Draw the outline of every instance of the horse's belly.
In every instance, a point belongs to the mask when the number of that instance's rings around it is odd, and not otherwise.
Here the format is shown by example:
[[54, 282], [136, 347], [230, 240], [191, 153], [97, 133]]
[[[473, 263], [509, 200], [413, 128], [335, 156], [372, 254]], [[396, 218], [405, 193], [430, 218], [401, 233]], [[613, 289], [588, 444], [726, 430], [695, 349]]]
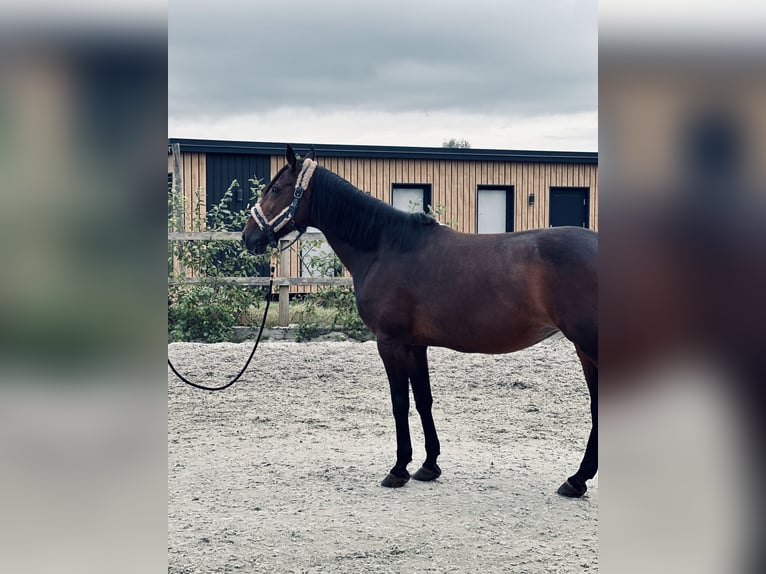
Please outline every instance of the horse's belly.
[[451, 329], [444, 329], [439, 332], [424, 333], [420, 336], [416, 335], [417, 343], [427, 346], [436, 346], [449, 348], [461, 352], [495, 354], [515, 352], [529, 347], [549, 337], [559, 331], [556, 327], [545, 325], [508, 326], [504, 329], [493, 326], [475, 326], [469, 323], [461, 325], [456, 325]]

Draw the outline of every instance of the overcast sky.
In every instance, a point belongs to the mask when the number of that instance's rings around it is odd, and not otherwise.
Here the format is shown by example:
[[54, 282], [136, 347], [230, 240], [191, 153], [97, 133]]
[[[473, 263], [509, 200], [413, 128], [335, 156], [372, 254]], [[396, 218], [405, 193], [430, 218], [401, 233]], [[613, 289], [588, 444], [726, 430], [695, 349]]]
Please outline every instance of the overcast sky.
[[169, 4], [169, 136], [287, 142], [438, 146], [451, 137], [467, 139], [474, 148], [569, 150], [597, 151], [597, 9], [596, 0], [479, 0], [443, 1], [421, 0], [225, 1], [171, 0]]

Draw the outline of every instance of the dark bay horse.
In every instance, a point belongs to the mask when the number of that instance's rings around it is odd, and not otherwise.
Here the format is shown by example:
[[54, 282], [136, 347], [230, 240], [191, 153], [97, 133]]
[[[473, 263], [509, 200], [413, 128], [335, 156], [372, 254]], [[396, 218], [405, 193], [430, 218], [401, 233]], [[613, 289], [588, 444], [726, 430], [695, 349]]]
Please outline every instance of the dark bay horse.
[[582, 365], [591, 399], [592, 429], [580, 467], [557, 491], [564, 496], [579, 497], [587, 491], [586, 482], [597, 473], [597, 390], [598, 368], [597, 282], [597, 233], [583, 229], [562, 227], [503, 234], [481, 235], [460, 233], [423, 214], [406, 214], [364, 193], [314, 161], [314, 150], [298, 161], [291, 147], [287, 146], [287, 163], [266, 187], [241, 235], [248, 249], [259, 254], [291, 230], [318, 227], [352, 276], [359, 315], [377, 338], [377, 346], [389, 380], [397, 442], [396, 463], [381, 484], [387, 487], [402, 487], [410, 478], [407, 466], [413, 458], [408, 422], [410, 384], [424, 430], [426, 459], [412, 479], [432, 481], [442, 474], [437, 462], [440, 446], [431, 412], [432, 402], [427, 356], [428, 346], [438, 346], [471, 353], [510, 353], [533, 345], [559, 331], [573, 343]]

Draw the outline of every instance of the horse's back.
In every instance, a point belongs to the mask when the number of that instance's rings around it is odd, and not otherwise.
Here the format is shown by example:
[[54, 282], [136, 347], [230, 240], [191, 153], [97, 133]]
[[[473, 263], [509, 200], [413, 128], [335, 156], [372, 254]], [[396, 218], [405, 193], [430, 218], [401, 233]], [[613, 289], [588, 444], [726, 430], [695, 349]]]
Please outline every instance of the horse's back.
[[510, 233], [481, 235], [460, 233], [448, 230], [430, 246], [431, 256], [450, 267], [457, 266], [463, 267], [462, 261], [468, 261], [474, 275], [483, 283], [499, 289], [504, 286], [511, 288], [518, 282], [526, 283], [531, 277], [543, 274], [555, 278], [595, 282], [597, 272], [598, 234], [591, 230], [575, 227], [557, 227]]
[[541, 260], [553, 265], [567, 267], [574, 265], [578, 266], [585, 265], [595, 268], [598, 248], [598, 234], [591, 230], [578, 227], [555, 227], [551, 228], [536, 229], [513, 233], [501, 234], [510, 246], [516, 243], [529, 245], [534, 247]]

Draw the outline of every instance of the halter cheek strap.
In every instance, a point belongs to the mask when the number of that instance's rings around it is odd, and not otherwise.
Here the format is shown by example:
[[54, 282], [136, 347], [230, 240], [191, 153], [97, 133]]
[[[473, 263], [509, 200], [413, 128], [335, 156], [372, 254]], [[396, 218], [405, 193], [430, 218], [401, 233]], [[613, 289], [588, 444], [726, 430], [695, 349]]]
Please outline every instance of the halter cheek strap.
[[286, 224], [291, 223], [294, 229], [298, 230], [301, 235], [306, 229], [301, 230], [296, 227], [294, 219], [297, 208], [306, 187], [308, 187], [310, 180], [317, 166], [316, 162], [310, 159], [304, 159], [302, 168], [297, 179], [292, 202], [274, 217], [270, 220], [267, 219], [260, 205], [260, 202], [252, 207], [251, 213], [256, 223], [262, 231], [266, 234], [269, 244], [272, 248], [277, 247], [277, 234]]

